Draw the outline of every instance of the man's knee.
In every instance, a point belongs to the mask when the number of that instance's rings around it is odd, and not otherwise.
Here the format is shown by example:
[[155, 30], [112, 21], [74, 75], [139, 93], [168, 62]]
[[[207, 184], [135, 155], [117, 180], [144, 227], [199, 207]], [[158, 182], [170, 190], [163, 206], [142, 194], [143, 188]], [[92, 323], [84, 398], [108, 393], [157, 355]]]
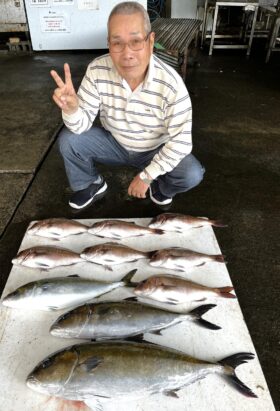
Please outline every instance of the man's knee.
[[61, 154], [62, 155], [66, 154], [70, 151], [72, 151], [74, 143], [77, 138], [77, 136], [66, 128], [67, 127], [63, 127], [58, 136], [58, 145], [59, 151]]
[[197, 160], [197, 163], [193, 165], [193, 166], [186, 174], [186, 182], [188, 187], [191, 188], [192, 188], [198, 185], [203, 179], [205, 171], [205, 169]]
[[181, 183], [182, 187], [184, 187], [186, 191], [198, 185], [203, 179], [205, 171], [205, 169], [197, 159], [192, 155], [182, 164], [181, 172], [182, 170], [181, 179]]

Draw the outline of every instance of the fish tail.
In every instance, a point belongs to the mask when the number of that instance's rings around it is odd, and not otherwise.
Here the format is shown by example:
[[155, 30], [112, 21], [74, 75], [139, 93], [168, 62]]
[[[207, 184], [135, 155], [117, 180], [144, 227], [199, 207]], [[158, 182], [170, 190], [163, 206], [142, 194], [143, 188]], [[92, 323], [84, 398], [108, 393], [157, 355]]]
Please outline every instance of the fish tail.
[[220, 287], [216, 289], [218, 293], [221, 297], [228, 298], [235, 298], [237, 297], [233, 294], [231, 294], [231, 291], [235, 290], [234, 289], [234, 287], [230, 286], [225, 286], [227, 287]]
[[133, 269], [135, 270], [132, 270], [125, 275], [122, 279], [123, 282], [125, 286], [132, 287], [133, 287], [138, 283], [131, 282], [131, 280], [136, 272], [137, 272], [137, 269]]
[[214, 261], [223, 263], [225, 262], [224, 257], [224, 255], [220, 254], [218, 255], [214, 255], [212, 256], [214, 260]]
[[217, 362], [222, 365], [226, 368], [225, 372], [225, 376], [234, 387], [244, 395], [248, 397], [252, 397], [257, 398], [257, 395], [238, 378], [235, 373], [235, 368], [242, 364], [246, 363], [250, 360], [254, 358], [254, 354], [246, 352], [240, 352], [225, 358]]
[[202, 316], [211, 309], [217, 306], [215, 305], [217, 304], [204, 304], [194, 309], [189, 313], [194, 319], [197, 324], [208, 329], [216, 330], [221, 329], [221, 327], [214, 324], [203, 319]]
[[228, 225], [224, 223], [220, 220], [209, 220], [209, 221], [211, 224], [212, 225], [216, 227], [227, 227]]

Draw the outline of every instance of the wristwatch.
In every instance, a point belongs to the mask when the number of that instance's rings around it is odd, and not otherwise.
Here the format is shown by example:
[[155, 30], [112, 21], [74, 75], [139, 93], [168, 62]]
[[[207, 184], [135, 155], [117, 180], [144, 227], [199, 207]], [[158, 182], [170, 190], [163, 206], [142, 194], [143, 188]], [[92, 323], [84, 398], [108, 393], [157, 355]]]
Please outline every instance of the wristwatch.
[[140, 179], [145, 183], [149, 185], [151, 184], [153, 180], [146, 172], [147, 171], [142, 171], [139, 175]]

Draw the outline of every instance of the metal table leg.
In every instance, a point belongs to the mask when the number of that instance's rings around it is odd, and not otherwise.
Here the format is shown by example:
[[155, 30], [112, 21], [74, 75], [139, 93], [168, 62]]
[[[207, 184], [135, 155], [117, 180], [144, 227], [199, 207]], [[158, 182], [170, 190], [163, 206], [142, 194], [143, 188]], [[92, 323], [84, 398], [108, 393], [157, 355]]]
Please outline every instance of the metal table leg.
[[253, 39], [256, 23], [258, 10], [258, 6], [255, 6], [253, 20], [250, 35], [247, 51], [246, 55], [249, 56], [250, 54]]
[[219, 10], [219, 6], [216, 2], [215, 8], [213, 24], [212, 28], [211, 43], [210, 41], [209, 55], [212, 55], [212, 53], [214, 42], [215, 35], [217, 22], [218, 10]]
[[275, 46], [276, 41], [278, 34], [278, 33], [280, 26], [280, 17], [279, 17], [275, 19], [275, 21], [269, 42], [268, 50], [267, 53], [265, 62], [267, 63], [269, 61], [270, 57], [272, 51]]

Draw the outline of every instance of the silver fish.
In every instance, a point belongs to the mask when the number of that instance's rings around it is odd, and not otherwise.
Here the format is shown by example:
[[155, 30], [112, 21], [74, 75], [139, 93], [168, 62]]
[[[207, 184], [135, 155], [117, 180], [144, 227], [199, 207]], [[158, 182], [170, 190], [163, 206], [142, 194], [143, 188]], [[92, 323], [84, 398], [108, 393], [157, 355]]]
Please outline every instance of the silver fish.
[[209, 329], [220, 329], [220, 327], [210, 323], [200, 317], [216, 305], [213, 304], [203, 305], [185, 314], [173, 313], [165, 310], [131, 301], [124, 300], [119, 302], [105, 302], [94, 304], [87, 304], [76, 308], [60, 316], [53, 324], [50, 329], [50, 333], [54, 336], [64, 338], [78, 338], [95, 340], [114, 339], [122, 339], [134, 336], [142, 339], [144, 333], [151, 333], [160, 335], [162, 329], [166, 329], [183, 321], [193, 321]]
[[19, 265], [28, 267], [32, 268], [49, 269], [55, 268], [61, 266], [65, 266], [72, 265], [78, 263], [83, 262], [79, 254], [67, 249], [55, 247], [47, 246], [36, 246], [20, 251], [17, 255], [11, 262], [15, 265]]
[[94, 298], [109, 292], [117, 288], [130, 285], [130, 280], [137, 270], [133, 270], [126, 275], [121, 281], [113, 282], [104, 282], [82, 278], [76, 275], [65, 277], [49, 278], [36, 281], [25, 284], [6, 296], [2, 301], [3, 305], [13, 308], [33, 309], [37, 310], [50, 311], [68, 308], [84, 303]]
[[87, 232], [88, 227], [77, 221], [64, 218], [51, 218], [42, 220], [35, 222], [28, 228], [27, 233], [31, 235], [34, 235], [49, 238], [55, 239], [60, 240], [58, 239], [64, 238], [68, 236], [75, 235]]
[[254, 358], [254, 353], [240, 352], [214, 363], [191, 357], [184, 353], [153, 344], [130, 342], [119, 342], [110, 342], [84, 343], [68, 347], [52, 354], [36, 366], [26, 379], [27, 386], [37, 392], [48, 395], [72, 400], [103, 399], [126, 400], [146, 397], [158, 393], [178, 398], [178, 390], [212, 374], [216, 374], [225, 378], [244, 395], [250, 397], [257, 397], [252, 390], [239, 380], [235, 372], [236, 367]]
[[195, 217], [188, 215], [173, 213], [163, 213], [152, 219], [149, 225], [150, 228], [158, 228], [167, 231], [176, 232], [181, 233], [189, 229], [212, 225], [218, 227], [223, 227], [227, 226], [218, 220], [214, 220], [208, 219], [204, 217]]
[[165, 233], [162, 230], [145, 227], [134, 224], [136, 223], [117, 220], [106, 220], [99, 222], [95, 223], [89, 228], [88, 232], [95, 235], [95, 236], [102, 237], [110, 238], [114, 239], [119, 240], [126, 238], [134, 237], [143, 236], [151, 234], [161, 234]]
[[149, 262], [151, 266], [172, 269], [179, 271], [185, 271], [190, 268], [196, 266], [201, 266], [209, 262], [218, 262], [223, 263], [224, 259], [223, 255], [210, 255], [197, 252], [183, 248], [175, 247], [156, 251], [151, 257]]
[[83, 260], [89, 261], [93, 263], [103, 265], [109, 268], [113, 265], [129, 262], [133, 262], [144, 258], [148, 259], [152, 254], [152, 252], [146, 252], [133, 249], [127, 246], [115, 243], [108, 242], [90, 247], [84, 249], [80, 256]]
[[183, 303], [204, 301], [210, 297], [217, 296], [228, 298], [236, 298], [236, 296], [231, 293], [233, 286], [219, 287], [214, 288], [201, 285], [184, 279], [179, 277], [174, 276], [154, 275], [139, 283], [135, 288], [134, 292], [137, 296], [148, 298], [158, 301], [171, 304], [179, 304]]

